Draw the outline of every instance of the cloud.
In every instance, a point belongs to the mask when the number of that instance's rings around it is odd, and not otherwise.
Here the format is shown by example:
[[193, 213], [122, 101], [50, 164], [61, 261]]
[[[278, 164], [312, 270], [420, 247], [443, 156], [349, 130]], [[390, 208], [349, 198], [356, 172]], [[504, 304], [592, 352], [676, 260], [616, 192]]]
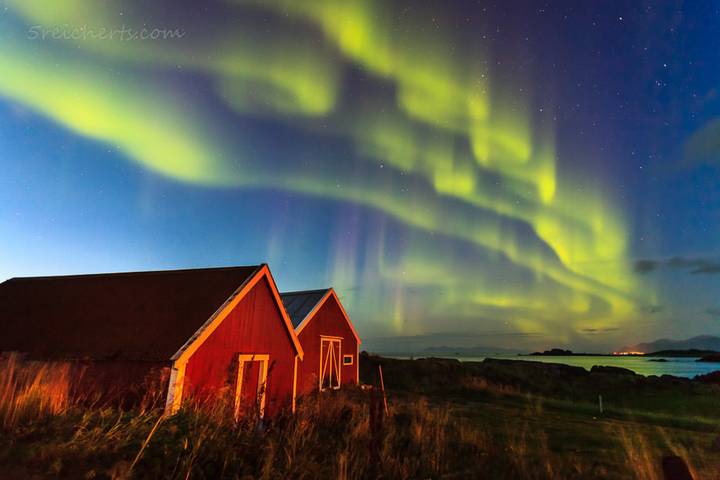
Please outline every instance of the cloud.
[[660, 269], [688, 270], [690, 274], [720, 274], [720, 260], [716, 257], [676, 257], [678, 256], [667, 259], [643, 259], [635, 261], [634, 268], [635, 272], [641, 274], [647, 274]]
[[589, 333], [594, 334], [607, 333], [616, 332], [620, 330], [620, 328], [616, 327], [610, 327], [608, 328], [585, 328], [580, 331], [583, 333]]
[[646, 305], [639, 307], [639, 311], [646, 314], [654, 314], [662, 312], [665, 308], [661, 305]]
[[716, 118], [708, 122], [699, 130], [692, 135], [685, 144], [684, 158], [685, 164], [692, 165], [703, 164], [720, 166], [720, 118]]
[[691, 272], [693, 274], [716, 274], [720, 273], [720, 263], [715, 263], [700, 267], [696, 269]]
[[653, 260], [639, 260], [635, 262], [634, 270], [638, 273], [643, 274], [651, 272], [658, 268], [658, 262]]

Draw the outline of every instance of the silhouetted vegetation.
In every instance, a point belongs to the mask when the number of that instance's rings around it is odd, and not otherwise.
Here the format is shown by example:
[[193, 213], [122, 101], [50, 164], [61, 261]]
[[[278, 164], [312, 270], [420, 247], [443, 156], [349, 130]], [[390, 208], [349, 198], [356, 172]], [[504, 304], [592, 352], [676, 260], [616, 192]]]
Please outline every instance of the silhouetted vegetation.
[[[302, 479], [333, 478], [350, 479], [373, 478], [539, 478], [661, 478], [662, 457], [677, 456], [685, 460], [696, 478], [710, 478], [720, 465], [713, 450], [718, 434], [720, 387], [698, 381], [633, 376], [606, 371], [589, 371], [563, 365], [500, 360], [465, 364], [445, 359], [396, 360], [361, 355], [361, 376], [366, 384], [376, 384], [377, 367], [382, 364], [389, 397], [389, 410], [386, 417], [378, 390], [355, 387], [302, 398], [294, 415], [288, 413], [262, 423], [250, 415], [236, 424], [222, 401], [210, 409], [188, 404], [175, 416], [165, 417], [161, 413], [162, 395], [150, 396], [133, 410], [124, 411], [71, 399], [67, 385], [66, 366], [5, 361], [0, 372], [0, 478], [295, 478]], [[597, 394], [603, 395], [604, 409], [600, 415]]]

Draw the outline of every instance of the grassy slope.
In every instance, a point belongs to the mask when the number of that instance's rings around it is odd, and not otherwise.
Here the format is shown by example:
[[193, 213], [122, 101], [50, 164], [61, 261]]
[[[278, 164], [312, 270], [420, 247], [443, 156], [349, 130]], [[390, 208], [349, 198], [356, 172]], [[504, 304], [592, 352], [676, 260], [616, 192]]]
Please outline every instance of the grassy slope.
[[[433, 403], [452, 410], [452, 416], [490, 432], [494, 442], [511, 450], [523, 445], [527, 468], [523, 475], [540, 478], [662, 478], [660, 459], [665, 455], [679, 455], [687, 461], [696, 478], [720, 478], [720, 387], [683, 379], [643, 377], [622, 372], [590, 373], [580, 368], [534, 362], [504, 361], [462, 364], [452, 360], [433, 359], [409, 361], [374, 358], [365, 361], [365, 377], [372, 380], [377, 364], [382, 364], [387, 385], [401, 386], [395, 394], [409, 401], [416, 395], [426, 395]], [[599, 412], [598, 395], [603, 395], [603, 414]]]
[[[188, 478], [254, 478], [661, 478], [659, 468], [661, 455], [676, 454], [686, 458], [697, 478], [714, 478], [720, 467], [719, 454], [712, 450], [720, 421], [720, 388], [695, 382], [650, 380], [615, 374], [592, 374], [563, 367], [509, 363], [466, 364], [437, 360], [403, 361], [364, 357], [360, 374], [367, 383], [374, 383], [378, 364], [382, 364], [390, 402], [390, 416], [383, 419], [380, 397], [356, 388], [305, 398], [296, 415], [281, 418], [260, 432], [252, 421], [236, 426], [219, 407], [209, 413], [188, 407], [175, 416], [164, 420], [151, 407], [125, 413], [112, 409], [83, 409], [56, 396], [54, 402], [37, 403], [63, 388], [51, 385], [58, 375], [42, 377], [47, 387], [13, 391], [7, 376], [0, 375], [0, 478]], [[598, 391], [604, 396], [606, 410], [600, 416], [596, 402]], [[26, 378], [37, 378], [38, 371], [27, 373]]]

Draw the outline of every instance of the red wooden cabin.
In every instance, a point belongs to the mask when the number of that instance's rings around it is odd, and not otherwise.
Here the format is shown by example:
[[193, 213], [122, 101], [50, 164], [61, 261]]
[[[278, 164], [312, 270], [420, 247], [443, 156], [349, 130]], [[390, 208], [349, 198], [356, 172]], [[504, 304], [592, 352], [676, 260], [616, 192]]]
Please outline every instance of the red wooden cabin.
[[357, 384], [359, 380], [358, 352], [361, 341], [347, 314], [333, 289], [282, 293], [281, 297], [292, 322], [305, 354], [303, 361], [298, 364], [297, 379], [297, 393], [303, 394], [328, 388], [338, 388], [343, 384]]
[[233, 403], [236, 414], [247, 408], [259, 407], [263, 413], [273, 414], [285, 407], [295, 407], [295, 371], [303, 353], [267, 265], [243, 267], [11, 279], [0, 284], [0, 352], [20, 352], [30, 360], [49, 361], [73, 361], [80, 373], [76, 388], [99, 393], [103, 398], [132, 399], [145, 394], [147, 389], [159, 385], [165, 398], [167, 411], [175, 411], [184, 400], [207, 401], [223, 396]]

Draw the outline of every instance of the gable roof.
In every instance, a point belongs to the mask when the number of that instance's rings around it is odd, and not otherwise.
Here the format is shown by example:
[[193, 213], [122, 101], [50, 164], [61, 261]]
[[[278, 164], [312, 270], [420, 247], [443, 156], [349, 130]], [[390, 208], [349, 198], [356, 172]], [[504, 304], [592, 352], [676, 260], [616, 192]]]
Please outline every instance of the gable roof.
[[13, 278], [0, 284], [0, 351], [15, 351], [28, 352], [33, 358], [86, 358], [97, 359], [167, 361], [207, 323], [243, 285], [261, 272], [268, 270], [266, 265], [222, 268], [23, 278]]
[[289, 338], [295, 350], [297, 357], [302, 360], [304, 353], [289, 317], [284, 307], [275, 281], [266, 263], [262, 264], [254, 274], [246, 279], [243, 283], [225, 302], [185, 343], [171, 358], [174, 366], [184, 365], [190, 357], [212, 333], [245, 296], [261, 279], [265, 279], [275, 301], [276, 306], [284, 324]]
[[292, 321], [295, 332], [299, 335], [302, 330], [312, 319], [329, 298], [334, 298], [344, 318], [351, 330], [359, 346], [362, 342], [337, 295], [333, 288], [324, 289], [282, 293], [281, 296], [283, 303]]
[[313, 309], [319, 304], [330, 290], [329, 288], [324, 289], [301, 291], [281, 293], [281, 299], [290, 318], [293, 326], [296, 329]]

